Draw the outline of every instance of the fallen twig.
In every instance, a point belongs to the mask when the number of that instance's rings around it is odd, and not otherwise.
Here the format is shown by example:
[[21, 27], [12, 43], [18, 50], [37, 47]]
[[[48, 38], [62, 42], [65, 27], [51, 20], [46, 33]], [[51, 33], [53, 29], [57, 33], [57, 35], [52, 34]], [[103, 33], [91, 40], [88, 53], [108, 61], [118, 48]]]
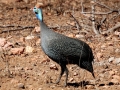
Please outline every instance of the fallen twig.
[[80, 27], [78, 20], [70, 13], [70, 16], [75, 20], [77, 29], [80, 30], [81, 29], [81, 25]]
[[[105, 15], [110, 14], [114, 12], [118, 12], [119, 14], [119, 10], [111, 10], [113, 11], [105, 12], [95, 12], [94, 15]], [[80, 12], [83, 14], [94, 14], [91, 12]]]
[[117, 24], [113, 27], [107, 30], [108, 31], [101, 32], [102, 34], [106, 34], [110, 32], [113, 32], [115, 29], [120, 28], [120, 23]]
[[17, 27], [14, 25], [3, 25], [1, 26], [0, 27], [0, 28], [4, 28], [13, 27]]
[[3, 32], [7, 32], [10, 31], [8, 32], [13, 31], [22, 30], [30, 28], [35, 28], [35, 26], [20, 26], [10, 25], [6, 25], [4, 26], [0, 26], [1, 28], [5, 28], [14, 27], [17, 29], [5, 30], [0, 31], [3, 33]]
[[23, 26], [15, 25], [17, 26], [13, 25], [4, 25], [0, 26], [0, 28], [6, 28], [11, 27], [24, 28], [34, 28], [36, 26]]

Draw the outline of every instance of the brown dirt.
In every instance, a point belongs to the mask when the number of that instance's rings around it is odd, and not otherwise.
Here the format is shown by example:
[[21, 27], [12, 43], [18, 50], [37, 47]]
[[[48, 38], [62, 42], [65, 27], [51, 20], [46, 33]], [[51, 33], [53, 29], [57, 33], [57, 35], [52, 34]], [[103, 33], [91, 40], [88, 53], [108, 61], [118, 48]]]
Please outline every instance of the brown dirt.
[[[90, 73], [82, 69], [81, 69], [75, 65], [68, 65], [69, 73], [68, 85], [67, 87], [63, 87], [65, 76], [64, 74], [59, 85], [53, 84], [50, 83], [55, 81], [57, 79], [60, 72], [60, 67], [46, 56], [39, 45], [40, 44], [35, 44], [39, 38], [40, 37], [37, 37], [39, 34], [34, 32], [34, 27], [39, 26], [39, 23], [34, 14], [31, 10], [29, 9], [35, 5], [35, 1], [30, 0], [33, 2], [27, 4], [23, 2], [16, 2], [14, 5], [13, 3], [9, 4], [0, 3], [0, 38], [4, 38], [8, 39], [9, 42], [13, 43], [13, 48], [18, 47], [22, 47], [31, 46], [35, 50], [31, 53], [26, 53], [25, 50], [22, 54], [18, 55], [13, 55], [10, 53], [5, 54], [5, 55], [4, 59], [0, 56], [0, 90], [54, 90], [79, 90], [84, 89], [88, 90], [92, 89], [103, 90], [119, 90], [120, 88], [120, 63], [116, 63], [115, 61], [118, 57], [120, 60], [120, 36], [114, 34], [104, 35], [98, 35], [100, 36], [95, 35], [92, 31], [88, 31], [88, 33], [87, 34], [81, 33], [79, 34], [79, 32], [76, 28], [71, 26], [72, 25], [66, 24], [69, 22], [70, 24], [75, 21], [70, 17], [68, 13], [64, 14], [59, 12], [59, 9], [58, 11], [54, 11], [56, 6], [50, 7], [54, 10], [48, 13], [48, 8], [44, 8], [43, 10], [44, 16], [44, 20], [49, 27], [54, 28], [55, 31], [64, 34], [64, 35], [76, 38], [77, 37], [76, 35], [84, 35], [81, 39], [88, 43], [91, 47], [94, 53], [95, 59], [94, 66], [94, 70], [96, 78], [94, 79]], [[86, 19], [81, 15], [80, 15], [78, 10], [76, 9], [77, 8], [79, 9], [77, 1], [74, 2], [72, 6], [77, 5], [76, 7], [75, 17], [79, 20], [81, 20], [81, 18]], [[24, 38], [31, 34], [35, 36], [35, 38], [31, 39], [32, 40], [27, 40], [24, 42], [20, 41], [20, 38]], [[65, 8], [65, 4], [63, 8], [63, 13], [70, 6], [67, 3]], [[8, 69], [10, 70], [11, 76], [10, 78], [8, 74]], [[6, 62], [8, 59], [9, 67], [7, 68]], [[115, 58], [110, 62], [107, 61], [109, 61], [111, 57]], [[28, 27], [29, 26], [32, 28], [23, 29], [24, 27]], [[10, 27], [1, 27], [4, 26], [7, 25], [12, 26]], [[60, 29], [55, 27], [60, 26]], [[2, 52], [1, 50], [1, 55], [2, 57], [3, 56]], [[88, 24], [88, 22], [87, 22], [83, 24]], [[22, 30], [21, 27], [17, 27], [18, 26], [22, 26]], [[12, 27], [13, 24], [15, 27]], [[119, 18], [118, 21], [120, 20]]]

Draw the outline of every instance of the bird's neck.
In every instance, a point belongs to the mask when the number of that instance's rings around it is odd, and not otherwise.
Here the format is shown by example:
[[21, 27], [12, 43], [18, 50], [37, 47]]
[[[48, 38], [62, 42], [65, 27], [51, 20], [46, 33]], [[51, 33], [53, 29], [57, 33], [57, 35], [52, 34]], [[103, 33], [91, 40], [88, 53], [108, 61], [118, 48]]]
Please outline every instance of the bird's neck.
[[42, 23], [43, 21], [43, 17], [42, 10], [40, 8], [38, 11], [38, 15], [37, 13], [36, 16]]
[[45, 38], [47, 37], [47, 38], [51, 36], [54, 36], [55, 34], [55, 32], [47, 27], [47, 26], [44, 22], [40, 21], [40, 28], [41, 32], [39, 33], [42, 35], [39, 35]]

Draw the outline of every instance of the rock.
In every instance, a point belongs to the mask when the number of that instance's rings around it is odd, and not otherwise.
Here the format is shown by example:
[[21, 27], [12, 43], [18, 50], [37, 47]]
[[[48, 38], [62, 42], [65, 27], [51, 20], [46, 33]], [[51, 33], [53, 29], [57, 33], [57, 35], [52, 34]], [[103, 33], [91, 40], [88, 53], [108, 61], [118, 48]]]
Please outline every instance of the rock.
[[11, 54], [15, 55], [19, 54], [18, 55], [23, 53], [24, 51], [24, 47], [21, 47], [17, 48], [11, 48], [10, 50]]
[[115, 58], [114, 57], [110, 57], [108, 61], [110, 62], [114, 62], [113, 61]]
[[119, 31], [115, 31], [114, 34], [120, 36], [120, 32]]
[[4, 46], [7, 42], [8, 41], [4, 38], [0, 38], [0, 46], [3, 47], [4, 47]]
[[18, 88], [25, 89], [25, 85], [22, 83], [18, 83], [17, 87], [18, 85]]
[[120, 62], [120, 58], [114, 58], [116, 59], [112, 62], [115, 64], [119, 64]]
[[32, 53], [34, 50], [34, 48], [30, 46], [26, 46], [25, 48], [25, 52], [28, 53]]
[[69, 34], [66, 36], [73, 38], [75, 36], [73, 34]]
[[79, 34], [74, 37], [78, 38], [84, 38], [84, 35], [79, 35]]
[[30, 40], [36, 38], [34, 36], [30, 35], [26, 37], [25, 36], [25, 40]]

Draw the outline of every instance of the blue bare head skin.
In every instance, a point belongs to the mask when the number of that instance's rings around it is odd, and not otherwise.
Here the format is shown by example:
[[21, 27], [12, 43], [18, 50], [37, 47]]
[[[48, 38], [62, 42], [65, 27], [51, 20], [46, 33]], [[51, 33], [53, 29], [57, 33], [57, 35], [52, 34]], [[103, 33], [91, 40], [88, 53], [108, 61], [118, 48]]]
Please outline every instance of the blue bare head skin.
[[36, 15], [37, 19], [40, 19], [38, 20], [43, 21], [42, 10], [39, 8], [35, 7], [34, 6], [33, 11]]

